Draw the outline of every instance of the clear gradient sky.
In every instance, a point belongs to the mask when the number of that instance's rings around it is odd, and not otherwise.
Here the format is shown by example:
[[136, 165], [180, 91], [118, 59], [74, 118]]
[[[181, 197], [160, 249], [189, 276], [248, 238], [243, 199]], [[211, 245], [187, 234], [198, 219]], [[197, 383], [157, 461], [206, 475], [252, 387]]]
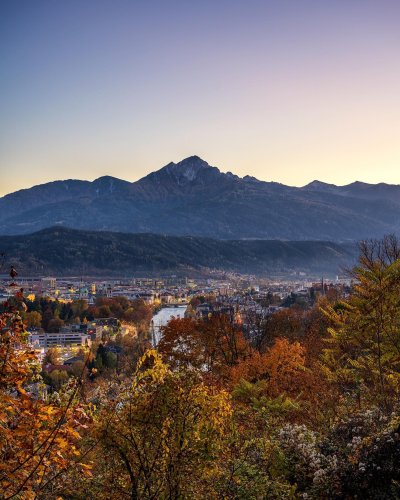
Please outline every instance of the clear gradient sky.
[[400, 183], [400, 0], [394, 0], [93, 0], [3, 0], [0, 4], [0, 194], [52, 180], [69, 178], [92, 179], [107, 174], [133, 181], [166, 164], [196, 154], [222, 170], [292, 185], [304, 185], [315, 178], [340, 185], [355, 181]]

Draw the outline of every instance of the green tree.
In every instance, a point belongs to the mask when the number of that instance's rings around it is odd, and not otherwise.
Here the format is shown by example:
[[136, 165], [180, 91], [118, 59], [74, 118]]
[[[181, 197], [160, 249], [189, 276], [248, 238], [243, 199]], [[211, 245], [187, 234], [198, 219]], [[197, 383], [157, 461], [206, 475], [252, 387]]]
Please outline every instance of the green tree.
[[356, 281], [353, 293], [348, 300], [325, 308], [325, 312], [334, 325], [330, 330], [329, 347], [325, 350], [324, 359], [325, 372], [331, 380], [337, 382], [343, 391], [357, 395], [360, 405], [363, 394], [380, 403], [387, 405], [390, 399], [398, 395], [400, 379], [400, 250], [397, 238], [390, 236], [383, 239], [364, 242], [360, 245], [359, 265], [353, 270], [352, 275]]

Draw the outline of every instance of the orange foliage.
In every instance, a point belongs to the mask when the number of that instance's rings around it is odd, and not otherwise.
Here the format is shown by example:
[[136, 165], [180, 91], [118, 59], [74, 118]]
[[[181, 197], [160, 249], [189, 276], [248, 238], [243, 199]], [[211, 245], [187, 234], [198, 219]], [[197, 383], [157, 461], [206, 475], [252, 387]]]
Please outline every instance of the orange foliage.
[[302, 329], [302, 317], [304, 313], [303, 309], [292, 307], [294, 308], [290, 308], [284, 309], [273, 314], [270, 319], [269, 326], [269, 334], [271, 338], [284, 337], [293, 338], [298, 337]]
[[296, 392], [297, 388], [299, 373], [304, 370], [305, 362], [305, 348], [298, 342], [291, 343], [285, 338], [277, 338], [272, 346], [263, 355], [254, 350], [249, 357], [242, 360], [230, 370], [231, 379], [234, 384], [243, 379], [253, 382], [264, 379], [268, 381], [267, 391], [269, 396], [275, 397], [283, 393], [290, 393]]
[[172, 318], [167, 325], [162, 328], [162, 336], [157, 348], [168, 360], [172, 366], [186, 366], [190, 365], [199, 368], [206, 363], [205, 351], [202, 345], [198, 321], [190, 318]]
[[85, 411], [72, 402], [77, 392], [72, 391], [71, 397], [65, 404], [53, 405], [43, 400], [40, 394], [33, 395], [40, 387], [34, 382], [38, 364], [35, 354], [24, 344], [24, 326], [16, 308], [12, 307], [11, 312], [0, 315], [0, 498], [34, 498], [43, 488], [48, 487], [53, 477], [65, 470], [73, 463], [77, 463], [79, 455], [76, 444], [80, 437], [79, 430], [87, 419]]
[[247, 356], [250, 349], [240, 328], [233, 324], [227, 316], [222, 315], [212, 317], [206, 321], [187, 318], [181, 319], [172, 319], [162, 330], [162, 336], [157, 348], [172, 366], [189, 366], [198, 368], [205, 372], [210, 371], [219, 376], [224, 376], [228, 369]]
[[[292, 309], [275, 314], [269, 325], [273, 330], [273, 343], [260, 352], [251, 348], [238, 327], [232, 324], [226, 316], [217, 316], [205, 321], [194, 319], [174, 319], [162, 330], [162, 337], [157, 348], [172, 367], [193, 367], [201, 370], [211, 383], [226, 383], [233, 388], [241, 379], [254, 383], [260, 380], [266, 380], [264, 395], [273, 398], [285, 393], [289, 397], [296, 398], [302, 405], [296, 416], [303, 421], [315, 420], [326, 410], [333, 408], [336, 403], [336, 399], [321, 372], [320, 363], [320, 355], [324, 347], [323, 334], [326, 322], [317, 307], [309, 311]], [[280, 336], [274, 337], [279, 332]]]

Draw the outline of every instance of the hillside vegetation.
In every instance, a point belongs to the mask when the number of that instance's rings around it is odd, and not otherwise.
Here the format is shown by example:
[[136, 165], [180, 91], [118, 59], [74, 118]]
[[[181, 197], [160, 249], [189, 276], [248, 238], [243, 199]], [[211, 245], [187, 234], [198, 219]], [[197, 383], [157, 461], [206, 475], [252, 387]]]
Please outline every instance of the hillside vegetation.
[[130, 234], [106, 232], [82, 231], [55, 227], [29, 235], [11, 236], [0, 236], [0, 251], [6, 255], [7, 263], [17, 265], [22, 274], [42, 274], [71, 275], [75, 274], [124, 276], [140, 272], [163, 272], [214, 269], [247, 273], [257, 273], [301, 271], [314, 273], [337, 274], [345, 267], [351, 266], [355, 262], [356, 252], [356, 245], [313, 241], [286, 241], [245, 240], [227, 241], [193, 237], [179, 237], [148, 234]]
[[[60, 365], [59, 352], [54, 348], [48, 350], [42, 364], [27, 341], [26, 320], [30, 301], [18, 287], [0, 312], [0, 497], [6, 499], [83, 499], [88, 500], [153, 499], [200, 500], [206, 499], [337, 500], [397, 500], [400, 496], [400, 415], [399, 398], [400, 376], [400, 244], [393, 238], [362, 245], [358, 266], [353, 270], [356, 286], [319, 297], [309, 309], [294, 305], [268, 315], [246, 312], [246, 323], [235, 315], [216, 311], [204, 317], [173, 318], [162, 329], [157, 348], [152, 347], [143, 325], [150, 326], [147, 314], [130, 318], [138, 331], [112, 331], [89, 346], [83, 346], [71, 365]], [[97, 316], [107, 304], [124, 315], [144, 310], [140, 301], [102, 299], [86, 312]], [[76, 301], [70, 309], [85, 314], [85, 301]], [[51, 305], [42, 298], [44, 308]]]

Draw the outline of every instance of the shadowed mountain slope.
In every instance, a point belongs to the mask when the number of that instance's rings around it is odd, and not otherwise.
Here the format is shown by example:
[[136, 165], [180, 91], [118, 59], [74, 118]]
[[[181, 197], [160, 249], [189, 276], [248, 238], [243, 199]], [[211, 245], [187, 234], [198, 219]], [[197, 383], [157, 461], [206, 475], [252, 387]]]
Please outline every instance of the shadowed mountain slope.
[[227, 239], [346, 240], [376, 237], [389, 233], [400, 233], [400, 186], [381, 184], [354, 183], [347, 186], [336, 186], [316, 181], [302, 188], [291, 187], [273, 182], [263, 182], [249, 176], [241, 178], [231, 173], [223, 173], [194, 155], [178, 163], [171, 163], [133, 183], [106, 176], [92, 182], [74, 180], [56, 181], [13, 193], [0, 198], [0, 234], [25, 234], [57, 225], [79, 229], [187, 235]]
[[265, 274], [280, 272], [303, 271], [309, 273], [321, 273], [332, 276], [341, 272], [344, 267], [352, 266], [355, 262], [357, 253], [356, 245], [348, 243], [341, 244], [317, 241], [294, 241], [290, 242], [254, 240], [215, 240], [207, 238], [166, 236], [150, 234], [133, 234], [83, 231], [54, 227], [33, 234], [14, 236], [0, 236], [0, 251], [6, 255], [6, 266], [16, 265], [21, 274], [39, 274], [74, 275], [78, 274], [127, 276], [144, 272], [157, 272], [202, 270], [206, 268], [252, 274], [257, 273]]

